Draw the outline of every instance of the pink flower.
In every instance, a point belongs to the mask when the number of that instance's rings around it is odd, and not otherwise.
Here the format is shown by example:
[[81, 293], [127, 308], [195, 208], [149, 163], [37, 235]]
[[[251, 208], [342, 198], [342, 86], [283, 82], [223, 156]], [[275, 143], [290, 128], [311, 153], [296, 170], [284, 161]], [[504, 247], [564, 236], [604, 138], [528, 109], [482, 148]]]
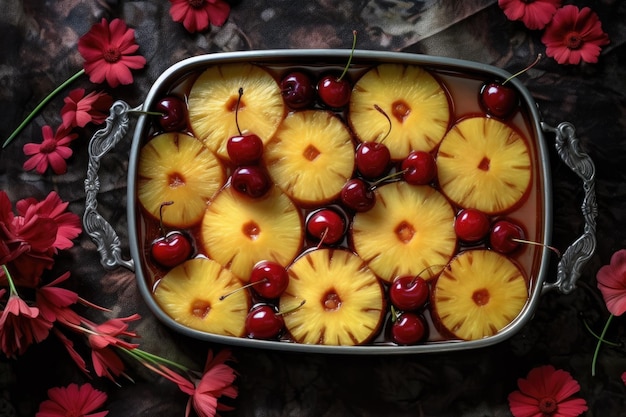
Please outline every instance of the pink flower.
[[73, 342], [70, 340], [62, 333], [56, 328], [52, 329], [54, 335], [57, 336], [64, 346], [70, 356], [74, 361], [81, 371], [88, 375], [89, 372], [86, 367], [86, 363], [82, 356], [74, 349]]
[[190, 412], [190, 404], [193, 404], [193, 408], [200, 417], [211, 417], [215, 416], [218, 410], [228, 410], [233, 409], [218, 402], [218, 399], [224, 396], [233, 399], [237, 397], [238, 393], [237, 389], [233, 384], [236, 378], [236, 373], [233, 368], [225, 364], [225, 362], [233, 359], [229, 350], [223, 350], [214, 357], [212, 351], [209, 351], [204, 371], [200, 381], [196, 383], [196, 388], [188, 403], [186, 411], [186, 417], [188, 417]]
[[614, 253], [611, 258], [609, 265], [602, 266], [598, 271], [596, 276], [597, 280], [597, 285], [602, 294], [608, 310], [612, 315], [619, 316], [626, 312], [626, 249], [622, 249]]
[[498, 0], [499, 5], [509, 20], [517, 20], [522, 21], [527, 28], [532, 30], [539, 29], [543, 29], [550, 21], [561, 4], [561, 0]]
[[40, 144], [28, 143], [24, 145], [23, 151], [26, 156], [30, 156], [22, 166], [27, 171], [35, 169], [40, 174], [44, 174], [50, 165], [56, 175], [64, 174], [67, 170], [67, 165], [66, 161], [73, 153], [72, 149], [68, 146], [73, 140], [77, 138], [77, 134], [71, 134], [68, 130], [61, 127], [53, 135], [53, 129], [48, 125], [44, 125], [42, 129], [43, 140]]
[[580, 387], [577, 381], [567, 372], [563, 370], [556, 370], [553, 366], [548, 365], [535, 368], [530, 371], [526, 379], [518, 379], [519, 391], [515, 391], [509, 394], [508, 399], [510, 410], [514, 417], [573, 417], [578, 416], [588, 409], [585, 400], [581, 398], [573, 398], [572, 396], [580, 391]]
[[23, 354], [31, 344], [40, 342], [48, 337], [52, 324], [40, 316], [38, 307], [31, 307], [15, 293], [12, 291], [0, 318], [0, 349], [9, 357], [13, 357], [17, 354]]
[[115, 377], [117, 377], [124, 374], [124, 365], [121, 359], [108, 347], [101, 349], [93, 349], [91, 353], [91, 357], [95, 373], [100, 377], [106, 377], [115, 383]]
[[85, 89], [80, 88], [72, 90], [64, 100], [65, 104], [61, 110], [62, 123], [62, 127], [70, 129], [74, 127], [85, 127], [88, 123], [101, 124], [106, 120], [108, 111], [111, 106], [113, 101], [111, 96], [103, 92], [92, 92], [85, 96]]
[[581, 60], [590, 63], [596, 63], [602, 47], [610, 42], [607, 34], [603, 32], [601, 23], [596, 13], [587, 7], [580, 9], [572, 5], [567, 5], [557, 10], [551, 22], [547, 25], [541, 40], [546, 46], [546, 54], [554, 59], [560, 64], [579, 64]]
[[170, 0], [171, 5], [170, 12], [172, 19], [177, 22], [182, 22], [185, 28], [189, 32], [199, 32], [207, 29], [210, 24], [217, 26], [222, 26], [228, 17], [230, 10], [229, 4], [222, 0]]
[[100, 23], [96, 24], [84, 35], [78, 40], [78, 51], [85, 60], [84, 68], [92, 83], [101, 83], [105, 81], [112, 87], [131, 84], [134, 80], [130, 69], [142, 69], [146, 63], [146, 59], [140, 55], [134, 55], [139, 48], [135, 40], [134, 30], [127, 28], [125, 22], [119, 19], [114, 19], [110, 23], [104, 17]]
[[92, 412], [101, 407], [106, 402], [107, 398], [106, 393], [95, 389], [88, 383], [80, 386], [74, 383], [64, 387], [56, 387], [48, 390], [48, 395], [49, 399], [42, 402], [35, 417], [65, 417], [69, 416], [76, 417], [103, 417], [107, 415], [109, 411]]

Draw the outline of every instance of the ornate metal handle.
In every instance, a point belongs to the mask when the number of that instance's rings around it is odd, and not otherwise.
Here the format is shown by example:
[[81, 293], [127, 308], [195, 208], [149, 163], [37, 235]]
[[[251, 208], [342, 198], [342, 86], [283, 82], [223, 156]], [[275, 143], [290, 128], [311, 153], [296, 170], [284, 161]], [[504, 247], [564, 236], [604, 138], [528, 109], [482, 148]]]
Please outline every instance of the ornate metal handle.
[[584, 196], [581, 208], [585, 223], [583, 234], [566, 249], [557, 267], [557, 280], [553, 283], [544, 284], [544, 291], [557, 288], [561, 293], [568, 294], [573, 290], [585, 264], [591, 257], [595, 251], [596, 245], [596, 220], [598, 212], [595, 191], [595, 167], [590, 157], [580, 149], [579, 141], [575, 134], [575, 128], [571, 123], [563, 122], [555, 128], [541, 122], [541, 126], [544, 131], [556, 133], [556, 150], [560, 157], [583, 181]]
[[97, 211], [98, 204], [97, 197], [100, 187], [98, 172], [100, 165], [100, 160], [125, 136], [129, 126], [129, 111], [139, 110], [142, 106], [132, 109], [123, 101], [117, 101], [112, 105], [105, 127], [95, 132], [89, 143], [89, 157], [87, 175], [84, 184], [86, 196], [85, 211], [83, 217], [83, 228], [95, 244], [100, 255], [100, 262], [105, 268], [110, 269], [121, 266], [134, 271], [134, 263], [132, 259], [126, 260], [122, 259], [120, 239], [114, 229]]

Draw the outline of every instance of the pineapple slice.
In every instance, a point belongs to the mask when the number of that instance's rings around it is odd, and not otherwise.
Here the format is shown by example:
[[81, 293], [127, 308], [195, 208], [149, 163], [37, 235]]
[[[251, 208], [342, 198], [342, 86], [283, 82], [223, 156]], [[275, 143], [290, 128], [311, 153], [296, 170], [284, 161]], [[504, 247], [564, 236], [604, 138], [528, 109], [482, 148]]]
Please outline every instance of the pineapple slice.
[[531, 178], [531, 157], [526, 140], [510, 127], [496, 119], [480, 117], [474, 117], [462, 121], [455, 125], [442, 141], [437, 156], [438, 179], [441, 189], [454, 203], [466, 208], [474, 208], [489, 214], [496, 214], [510, 210], [521, 201], [530, 186]]
[[415, 186], [399, 181], [376, 188], [376, 203], [370, 211], [357, 213], [354, 218], [351, 233], [353, 247], [359, 256], [368, 262], [369, 267], [380, 277], [387, 282], [392, 282], [395, 277], [403, 275], [417, 275], [421, 273], [425, 279], [430, 279], [440, 271], [449, 261], [455, 252], [457, 241], [453, 226], [455, 213], [452, 207], [443, 195], [430, 186]]
[[[296, 342], [308, 344], [339, 345], [355, 345], [362, 344], [372, 339], [379, 329], [385, 313], [384, 291], [380, 282], [362, 259], [349, 251], [341, 249], [320, 249], [308, 252], [294, 262], [288, 269], [290, 278], [289, 285], [280, 299], [280, 311], [294, 311], [284, 315], [285, 326]], [[304, 301], [302, 307], [296, 308]]]
[[[447, 131], [451, 117], [448, 97], [443, 87], [429, 72], [418, 66], [397, 64], [381, 64], [368, 71], [355, 84], [352, 93], [348, 118], [350, 124], [360, 141], [381, 141], [384, 137], [384, 144], [389, 148], [392, 159], [403, 159], [413, 150], [431, 151], [437, 146]], [[378, 107], [391, 119], [391, 129], [387, 118], [374, 107]]]
[[215, 198], [208, 207], [201, 225], [201, 234], [202, 244], [208, 257], [228, 268], [237, 276], [246, 282], [255, 263], [264, 260], [270, 260], [286, 266], [298, 255], [303, 243], [303, 220], [300, 212], [288, 197], [278, 187], [272, 187], [266, 196], [256, 199], [248, 198], [229, 187], [225, 187]]
[[[190, 328], [208, 333], [238, 337], [243, 337], [245, 332], [245, 320], [251, 304], [249, 291], [234, 291], [242, 288], [242, 284], [229, 270], [212, 260], [204, 258], [196, 258], [187, 261], [171, 270], [159, 281], [154, 293], [154, 297], [165, 313], [181, 324]], [[228, 297], [220, 300], [221, 295], [231, 293]]]
[[138, 165], [137, 196], [140, 203], [146, 211], [156, 219], [160, 218], [160, 207], [165, 202], [175, 202], [162, 211], [164, 224], [182, 228], [192, 226], [201, 220], [208, 202], [224, 184], [226, 179], [225, 169], [215, 155], [199, 141], [193, 137], [182, 133], [163, 133], [151, 139], [140, 151]]
[[494, 335], [514, 320], [520, 313], [528, 298], [528, 291], [526, 281], [520, 269], [507, 257], [492, 251], [475, 249], [463, 252], [456, 256], [436, 281], [433, 293], [433, 308], [439, 321], [444, 327], [458, 338], [466, 340], [474, 340]]
[[[226, 145], [229, 138], [239, 134], [238, 123], [242, 133], [255, 133], [265, 144], [273, 134], [285, 115], [285, 107], [278, 82], [265, 70], [252, 64], [225, 64], [210, 67], [201, 74], [191, 88], [188, 101], [190, 127], [195, 135], [222, 158], [228, 159]], [[237, 110], [240, 88], [243, 92]]]
[[264, 161], [274, 182], [286, 193], [295, 200], [303, 204], [324, 203], [337, 197], [353, 173], [355, 164], [355, 153], [354, 146], [350, 133], [344, 124], [332, 112], [317, 110], [311, 110], [292, 113], [285, 118], [272, 139], [268, 142], [264, 152]]

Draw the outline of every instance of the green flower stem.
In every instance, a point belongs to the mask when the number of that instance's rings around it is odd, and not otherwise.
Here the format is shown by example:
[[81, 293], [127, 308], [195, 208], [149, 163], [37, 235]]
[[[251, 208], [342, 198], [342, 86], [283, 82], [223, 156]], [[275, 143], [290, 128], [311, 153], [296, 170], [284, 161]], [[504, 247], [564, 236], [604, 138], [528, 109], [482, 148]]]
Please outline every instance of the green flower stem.
[[11, 294], [17, 294], [17, 290], [13, 281], [10, 273], [8, 270], [7, 266], [3, 264], [2, 267], [8, 282]]
[[611, 314], [608, 319], [602, 331], [598, 341], [596, 347], [592, 360], [592, 368], [591, 370], [592, 376], [595, 376], [596, 370], [596, 364], [601, 344], [607, 331], [610, 324], [614, 316], [615, 315]]
[[188, 367], [159, 356], [155, 355], [143, 350], [137, 348], [133, 349], [128, 349], [122, 348], [121, 350], [136, 359], [140, 361], [150, 362], [154, 364], [164, 364], [169, 365], [186, 372], [191, 371]]
[[60, 85], [43, 99], [35, 108], [13, 132], [5, 141], [2, 147], [4, 149], [23, 129], [38, 113], [53, 97], [75, 80], [85, 73], [85, 69], [81, 69], [75, 74]]
[[586, 320], [582, 319], [583, 323], [588, 332], [598, 340], [608, 345], [613, 347], [617, 347], [622, 346], [620, 345], [622, 344], [603, 339], [592, 330]]

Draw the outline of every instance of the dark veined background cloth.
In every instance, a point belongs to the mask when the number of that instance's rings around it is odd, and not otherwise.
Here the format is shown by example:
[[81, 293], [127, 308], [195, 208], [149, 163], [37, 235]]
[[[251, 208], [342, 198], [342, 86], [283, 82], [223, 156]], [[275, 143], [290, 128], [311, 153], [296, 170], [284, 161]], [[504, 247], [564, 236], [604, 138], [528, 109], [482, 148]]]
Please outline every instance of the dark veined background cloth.
[[[598, 330], [607, 318], [604, 303], [595, 286], [595, 272], [609, 261], [611, 254], [626, 244], [626, 2], [615, 0], [565, 2], [593, 8], [611, 39], [596, 65], [562, 66], [547, 57], [522, 79], [539, 104], [545, 121], [552, 126], [562, 121], [573, 121], [582, 146], [597, 164], [596, 187], [599, 211], [597, 252], [585, 268], [576, 289], [570, 296], [552, 292], [544, 295], [533, 319], [513, 338], [495, 346], [473, 351], [429, 355], [356, 357], [295, 354], [236, 348], [239, 394], [232, 416], [508, 416], [507, 396], [532, 367], [545, 364], [568, 370], [580, 383], [592, 416], [626, 416], [626, 390], [619, 377], [626, 369], [626, 349], [602, 349], [596, 378], [590, 376], [590, 364], [596, 340], [583, 328], [582, 316]], [[401, 51], [459, 58], [498, 66], [512, 73], [528, 65], [543, 48], [539, 31], [528, 31], [521, 23], [508, 21], [495, 0], [437, 0], [415, 1], [389, 0], [233, 0], [232, 13], [223, 27], [191, 35], [169, 17], [169, 1], [77, 0], [1, 0], [0, 27], [0, 136], [3, 140], [45, 95], [81, 68], [82, 60], [76, 48], [77, 39], [103, 18], [123, 18], [135, 31], [141, 54], [149, 61], [144, 69], [134, 72], [135, 83], [108, 91], [116, 98], [138, 106], [153, 82], [168, 66], [190, 56], [220, 51], [285, 48], [350, 48], [354, 29], [358, 31], [358, 49]], [[201, 369], [208, 348], [222, 348], [188, 339], [165, 328], [152, 316], [139, 296], [133, 274], [123, 269], [103, 270], [94, 245], [84, 233], [73, 248], [56, 257], [55, 271], [71, 270], [70, 286], [84, 298], [111, 309], [117, 317], [140, 313], [143, 320], [130, 326], [139, 332], [141, 348]], [[22, 171], [24, 143], [41, 140], [41, 125], [58, 126], [63, 93], [50, 103], [7, 149], [0, 151], [0, 189], [7, 191], [12, 201], [27, 197], [42, 199], [54, 189], [75, 213], [82, 215], [85, 197], [83, 187], [87, 164], [87, 140], [94, 130], [82, 130], [65, 176]], [[54, 337], [29, 349], [19, 360], [0, 361], [0, 415], [33, 415], [49, 387], [86, 381]], [[172, 383], [156, 377], [130, 361], [128, 371], [136, 383], [121, 381], [121, 389], [107, 380], [94, 379], [90, 382], [107, 392], [109, 416], [182, 416], [187, 398]], [[551, 146], [554, 208], [553, 244], [564, 249], [582, 233], [583, 223], [580, 208], [583, 193], [580, 180], [559, 159]], [[126, 172], [128, 161], [128, 142], [123, 142], [102, 161], [99, 210], [117, 229], [128, 257], [126, 213]], [[625, 316], [614, 320], [609, 333], [612, 340], [626, 341]], [[98, 90], [83, 77], [70, 87]], [[99, 319], [99, 313], [80, 311]]]

